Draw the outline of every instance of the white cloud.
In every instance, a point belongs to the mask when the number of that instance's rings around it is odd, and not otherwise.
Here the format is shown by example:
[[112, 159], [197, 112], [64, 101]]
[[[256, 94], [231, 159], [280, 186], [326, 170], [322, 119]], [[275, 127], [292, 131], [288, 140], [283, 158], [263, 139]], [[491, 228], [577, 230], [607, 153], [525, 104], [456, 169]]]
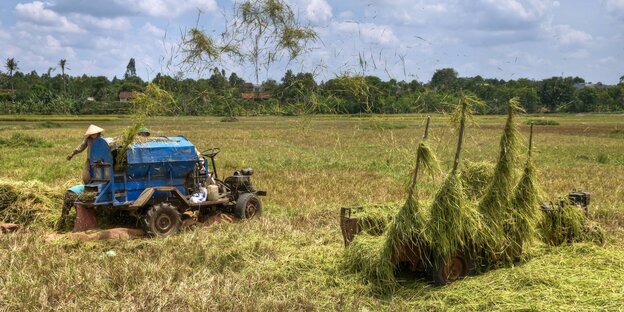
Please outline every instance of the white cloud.
[[37, 27], [50, 31], [56, 31], [68, 33], [74, 33], [83, 32], [83, 30], [76, 24], [70, 21], [64, 16], [62, 16], [51, 10], [46, 8], [46, 6], [43, 2], [37, 1], [29, 3], [18, 3], [15, 8], [16, 16], [22, 21], [33, 24]]
[[119, 4], [126, 6], [134, 7], [139, 12], [150, 16], [170, 18], [179, 16], [192, 11], [200, 10], [205, 13], [214, 11], [218, 8], [215, 0], [189, 0], [185, 1], [175, 0], [128, 0], [124, 1], [120, 0], [114, 0]]
[[614, 64], [618, 63], [617, 62], [617, 61], [613, 56], [610, 56], [603, 58], [599, 60], [599, 63], [603, 65]]
[[372, 18], [382, 17], [388, 21], [392, 21], [392, 23], [399, 22], [405, 25], [424, 25], [429, 21], [436, 18], [442, 14], [448, 13], [452, 4], [439, 1], [429, 0], [383, 0], [381, 1], [372, 3], [367, 5], [368, 16]]
[[624, 20], [624, 0], [603, 0], [603, 3], [606, 7], [607, 11], [623, 20]]
[[359, 35], [366, 43], [376, 43], [384, 45], [393, 45], [399, 42], [398, 38], [394, 34], [391, 27], [387, 25], [379, 25], [372, 23], [359, 23], [347, 21], [343, 22], [339, 22], [334, 24], [335, 29], [339, 31]]
[[100, 18], [89, 15], [83, 14], [72, 14], [73, 20], [82, 26], [86, 28], [97, 28], [105, 30], [126, 30], [130, 28], [131, 24], [128, 18], [126, 17], [104, 18]]
[[603, 2], [605, 2], [607, 9], [614, 11], [624, 11], [624, 0], [607, 0]]
[[531, 0], [483, 0], [482, 3], [507, 16], [512, 16], [525, 21], [535, 21], [541, 19], [550, 8], [560, 5], [557, 1]]
[[311, 0], [309, 4], [307, 5], [306, 10], [307, 15], [308, 19], [315, 22], [326, 21], [332, 17], [332, 7], [324, 0]]
[[590, 52], [585, 49], [581, 49], [579, 50], [573, 51], [565, 54], [565, 57], [572, 59], [584, 59], [590, 56]]
[[564, 24], [558, 25], [546, 25], [545, 28], [548, 33], [556, 39], [559, 44], [564, 45], [586, 45], [590, 43], [593, 39], [591, 35], [583, 31], [574, 29], [570, 25]]
[[141, 27], [142, 32], [146, 33], [154, 37], [162, 38], [165, 34], [165, 30], [162, 29], [154, 25], [149, 22], [146, 22], [142, 28]]

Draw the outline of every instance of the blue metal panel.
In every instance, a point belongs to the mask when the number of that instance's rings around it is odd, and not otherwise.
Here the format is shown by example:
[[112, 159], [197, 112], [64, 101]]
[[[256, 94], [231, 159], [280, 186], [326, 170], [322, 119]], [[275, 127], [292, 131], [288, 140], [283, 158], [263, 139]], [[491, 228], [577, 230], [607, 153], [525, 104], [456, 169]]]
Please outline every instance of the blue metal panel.
[[92, 143], [90, 149], [90, 153], [88, 157], [91, 163], [98, 161], [111, 164], [113, 163], [113, 160], [109, 145], [104, 138], [98, 136]]
[[163, 139], [138, 144], [134, 144], [128, 149], [127, 156], [127, 161], [128, 165], [136, 164], [157, 163], [164, 163], [184, 161], [197, 161], [198, 157], [195, 151], [194, 145], [183, 136], [179, 136], [175, 137], [159, 137]]
[[184, 195], [188, 195], [185, 186], [186, 179], [194, 171], [198, 158], [194, 145], [183, 136], [175, 137], [161, 137], [149, 142], [139, 143], [131, 145], [127, 152], [125, 171], [113, 172], [113, 157], [107, 141], [102, 138], [94, 139], [89, 157], [92, 168], [92, 181], [89, 187], [97, 187], [98, 191], [95, 201], [95, 205], [106, 205], [111, 204], [115, 206], [126, 205], [135, 201], [146, 188], [161, 186], [174, 186]]

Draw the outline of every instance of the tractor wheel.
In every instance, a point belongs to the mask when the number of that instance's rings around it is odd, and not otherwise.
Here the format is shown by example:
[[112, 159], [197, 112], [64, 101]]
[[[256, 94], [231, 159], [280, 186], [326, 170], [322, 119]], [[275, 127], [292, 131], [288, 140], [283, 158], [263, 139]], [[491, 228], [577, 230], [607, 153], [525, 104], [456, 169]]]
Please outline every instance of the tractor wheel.
[[148, 236], [159, 237], [164, 237], [177, 233], [181, 225], [181, 216], [177, 209], [172, 205], [168, 203], [159, 203], [149, 208], [144, 215], [142, 221], [143, 228]]
[[434, 257], [434, 262], [430, 270], [432, 283], [439, 286], [445, 285], [474, 273], [475, 267], [475, 262], [469, 252], [463, 252], [455, 255], [446, 260], [439, 259], [438, 257]]
[[258, 216], [261, 214], [262, 204], [260, 200], [257, 196], [252, 193], [242, 193], [239, 197], [236, 203], [236, 206], [234, 210], [234, 214], [239, 218], [244, 219], [250, 219]]

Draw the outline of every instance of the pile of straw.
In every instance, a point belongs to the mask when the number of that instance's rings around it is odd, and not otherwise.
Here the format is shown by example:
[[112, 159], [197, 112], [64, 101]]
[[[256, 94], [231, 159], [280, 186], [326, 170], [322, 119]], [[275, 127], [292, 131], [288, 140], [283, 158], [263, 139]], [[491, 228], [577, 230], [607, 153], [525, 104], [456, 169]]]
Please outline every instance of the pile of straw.
[[469, 200], [476, 201], [482, 198], [485, 193], [487, 187], [492, 180], [494, 169], [494, 164], [490, 162], [478, 162], [464, 161], [460, 173], [460, 177], [465, 193]]
[[513, 252], [507, 254], [512, 258], [516, 258], [520, 256], [524, 244], [529, 243], [535, 239], [537, 235], [537, 227], [540, 220], [541, 216], [538, 198], [540, 192], [537, 186], [537, 178], [535, 169], [532, 163], [531, 153], [532, 143], [533, 127], [531, 124], [531, 131], [529, 140], [528, 157], [521, 178], [517, 185], [511, 202], [512, 212], [512, 221], [507, 227], [508, 248]]
[[492, 235], [487, 235], [484, 248], [490, 261], [498, 258], [497, 254], [502, 253], [504, 248], [508, 245], [507, 238], [506, 227], [512, 223], [513, 209], [511, 203], [517, 179], [517, 171], [519, 159], [519, 133], [514, 119], [516, 110], [520, 110], [518, 98], [512, 98], [508, 104], [508, 114], [507, 119], [500, 142], [500, 149], [498, 158], [492, 179], [486, 190], [484, 195], [478, 205], [479, 211], [482, 214], [484, 223]]
[[20, 182], [4, 179], [0, 179], [0, 222], [7, 223], [14, 223], [26, 226], [53, 226], [55, 221], [56, 215], [60, 210], [63, 195], [51, 189], [42, 183], [37, 181]]

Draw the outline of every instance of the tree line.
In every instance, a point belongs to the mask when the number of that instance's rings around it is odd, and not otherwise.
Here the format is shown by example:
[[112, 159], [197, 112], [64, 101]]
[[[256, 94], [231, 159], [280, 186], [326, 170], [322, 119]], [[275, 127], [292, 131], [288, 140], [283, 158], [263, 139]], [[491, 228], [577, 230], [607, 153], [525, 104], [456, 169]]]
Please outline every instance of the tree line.
[[[482, 99], [487, 105], [478, 109], [480, 114], [499, 114], [505, 112], [506, 103], [513, 97], [519, 97], [524, 110], [529, 113], [546, 112], [611, 112], [624, 110], [624, 79], [617, 85], [590, 84], [579, 77], [556, 77], [540, 80], [519, 79], [515, 80], [489, 79], [481, 77], [460, 77], [453, 68], [438, 69], [427, 83], [414, 80], [408, 82], [394, 79], [384, 80], [372, 75], [353, 75], [345, 74], [318, 83], [312, 73], [295, 73], [288, 69], [279, 81], [268, 79], [253, 87], [234, 72], [227, 74], [224, 69], [213, 68], [208, 79], [194, 79], [158, 74], [150, 81], [145, 81], [136, 75], [135, 60], [131, 59], [122, 78], [109, 79], [103, 76], [71, 76], [66, 74], [66, 60], [58, 61], [62, 71], [53, 76], [53, 68], [40, 75], [35, 71], [24, 73], [20, 71], [16, 60], [8, 59], [5, 64], [6, 72], [0, 72], [0, 114], [122, 114], [131, 110], [132, 102], [120, 102], [120, 91], [142, 92], [149, 82], [172, 94], [177, 104], [170, 114], [187, 115], [229, 115], [280, 114], [287, 115], [310, 114], [401, 113], [442, 112], [455, 103], [459, 91], [472, 93]], [[258, 93], [267, 94], [259, 100]], [[253, 95], [244, 98], [243, 94]]]

